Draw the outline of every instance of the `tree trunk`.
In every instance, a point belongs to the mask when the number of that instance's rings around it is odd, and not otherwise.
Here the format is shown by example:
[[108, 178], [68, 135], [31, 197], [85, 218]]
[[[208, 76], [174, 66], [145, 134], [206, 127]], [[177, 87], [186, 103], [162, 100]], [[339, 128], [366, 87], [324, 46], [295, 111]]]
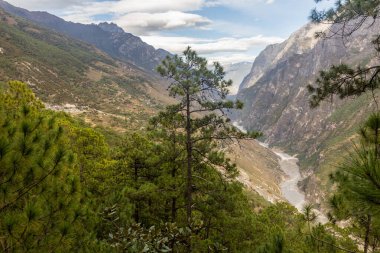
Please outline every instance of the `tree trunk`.
[[171, 219], [173, 223], [175, 222], [176, 218], [176, 200], [177, 200], [176, 198], [172, 198], [171, 214]]
[[136, 201], [134, 213], [134, 218], [136, 223], [139, 223], [140, 216], [139, 215], [139, 201]]
[[[187, 162], [187, 177], [186, 198], [186, 210], [188, 227], [191, 229], [192, 221], [192, 158], [192, 152], [191, 131], [192, 131], [191, 127], [190, 98], [189, 92], [188, 90], [186, 97], [186, 140]], [[188, 252], [191, 252], [191, 240], [189, 236], [188, 245]]]
[[[136, 223], [139, 223], [139, 201], [137, 200], [135, 200], [135, 204], [134, 217]], [[134, 161], [134, 178], [135, 186], [134, 186], [136, 190], [138, 189], [137, 185], [138, 177], [138, 165], [136, 161]]]
[[[171, 174], [173, 181], [176, 176], [177, 169], [176, 164], [176, 152], [177, 154], [176, 147], [176, 136], [174, 132], [173, 135], [173, 152], [174, 156], [172, 160], [172, 161], [175, 166], [173, 166], [171, 173]], [[172, 199], [171, 208], [171, 219], [174, 224], [176, 217], [176, 204], [177, 198], [173, 197]], [[174, 189], [172, 190], [176, 190], [175, 187], [173, 187]]]
[[366, 229], [365, 234], [364, 249], [364, 253], [368, 253], [369, 247], [369, 239], [371, 227], [371, 215], [368, 215], [367, 217], [367, 221], [365, 229]]

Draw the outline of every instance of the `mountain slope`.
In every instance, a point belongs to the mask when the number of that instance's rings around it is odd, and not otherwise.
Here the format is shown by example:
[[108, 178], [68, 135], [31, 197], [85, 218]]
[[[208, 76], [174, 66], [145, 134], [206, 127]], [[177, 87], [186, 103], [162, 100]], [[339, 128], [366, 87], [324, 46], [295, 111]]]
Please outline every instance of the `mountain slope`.
[[250, 62], [240, 62], [238, 63], [230, 64], [223, 67], [226, 73], [225, 79], [229, 80], [230, 78], [233, 82], [233, 84], [231, 88], [230, 87], [231, 95], [236, 95], [239, 89], [240, 85], [247, 74], [249, 74], [252, 67], [252, 63]]
[[114, 24], [104, 23], [98, 25], [92, 24], [88, 25], [70, 22], [68, 22], [60, 18], [46, 12], [30, 11], [10, 5], [10, 4], [2, 0], [0, 0], [0, 7], [9, 13], [26, 19], [46, 28], [52, 29], [58, 32], [63, 33], [69, 36], [89, 43], [113, 57], [125, 62], [129, 62], [146, 70], [151, 71], [161, 62], [164, 57], [170, 54], [166, 51], [161, 49], [156, 50], [151, 46], [144, 42], [138, 37], [124, 31], [119, 27]]
[[245, 104], [243, 111], [235, 116], [245, 128], [261, 130], [265, 133], [266, 141], [273, 146], [279, 146], [294, 154], [299, 154], [300, 161], [304, 176], [308, 176], [303, 183], [303, 187], [308, 193], [309, 200], [321, 202], [319, 189], [327, 187], [327, 175], [333, 169], [330, 162], [336, 162], [343, 148], [355, 134], [359, 124], [375, 106], [371, 96], [363, 96], [355, 100], [348, 99], [343, 101], [336, 99], [331, 103], [326, 102], [319, 108], [312, 110], [308, 104], [307, 84], [314, 82], [320, 70], [326, 69], [333, 64], [344, 62], [351, 64], [365, 64], [376, 59], [370, 43], [372, 37], [367, 35], [379, 33], [380, 24], [376, 23], [369, 28], [366, 24], [350, 38], [346, 42], [339, 38], [323, 40], [316, 40], [313, 35], [315, 31], [327, 29], [326, 27], [309, 24], [295, 33], [286, 41], [280, 44], [270, 46], [261, 53], [254, 62], [251, 72], [242, 83], [238, 96]]
[[145, 120], [166, 102], [167, 98], [162, 95], [160, 81], [150, 74], [131, 64], [116, 61], [92, 46], [29, 23], [8, 14], [0, 8], [0, 81], [6, 81], [12, 79], [21, 80], [28, 83], [42, 100], [49, 105], [79, 114], [84, 114], [83, 118], [89, 122], [102, 124], [119, 129], [141, 125], [140, 120]]

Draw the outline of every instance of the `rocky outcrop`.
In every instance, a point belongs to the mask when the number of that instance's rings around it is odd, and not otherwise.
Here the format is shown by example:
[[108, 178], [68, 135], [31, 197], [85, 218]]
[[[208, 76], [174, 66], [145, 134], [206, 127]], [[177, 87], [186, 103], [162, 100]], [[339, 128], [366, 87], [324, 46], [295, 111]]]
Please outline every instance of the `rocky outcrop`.
[[46, 28], [52, 29], [56, 31], [91, 44], [113, 57], [123, 61], [131, 63], [139, 67], [149, 71], [154, 71], [155, 67], [170, 53], [161, 49], [157, 50], [152, 46], [144, 42], [138, 37], [126, 32], [121, 28], [114, 24], [102, 23], [98, 25], [92, 24], [87, 25], [78, 23], [68, 22], [60, 18], [46, 12], [30, 11], [10, 5], [10, 4], [2, 0], [0, 0], [0, 8], [2, 8], [9, 13], [26, 19]]

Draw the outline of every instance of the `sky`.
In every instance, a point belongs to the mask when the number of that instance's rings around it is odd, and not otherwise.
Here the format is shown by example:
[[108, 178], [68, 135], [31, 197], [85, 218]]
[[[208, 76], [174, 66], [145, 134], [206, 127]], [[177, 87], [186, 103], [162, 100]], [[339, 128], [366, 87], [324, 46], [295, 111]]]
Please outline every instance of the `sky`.
[[212, 61], [220, 61], [223, 65], [245, 61], [253, 62], [255, 58], [267, 45], [282, 42], [292, 33], [307, 23], [311, 10], [317, 6], [320, 10], [332, 4], [332, 1], [327, 0], [321, 4], [316, 5], [314, 0], [7, 0], [11, 4], [31, 10], [47, 11], [69, 21], [85, 23], [114, 22], [128, 32], [140, 37], [146, 42], [157, 48], [162, 48], [174, 53], [180, 53], [189, 45], [201, 55]]

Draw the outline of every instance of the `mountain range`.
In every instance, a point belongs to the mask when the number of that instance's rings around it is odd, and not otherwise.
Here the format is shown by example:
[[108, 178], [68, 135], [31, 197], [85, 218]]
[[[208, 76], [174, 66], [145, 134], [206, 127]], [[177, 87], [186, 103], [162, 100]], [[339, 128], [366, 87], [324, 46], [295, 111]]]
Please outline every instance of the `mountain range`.
[[141, 126], [140, 120], [146, 120], [171, 100], [164, 91], [166, 83], [150, 71], [145, 70], [129, 62], [114, 58], [92, 45], [38, 25], [22, 18], [11, 15], [0, 8], [0, 81], [19, 80], [26, 82], [42, 100], [53, 109], [59, 109], [81, 115], [84, 120], [91, 124], [98, 123], [122, 131], [127, 127]]
[[47, 28], [93, 45], [113, 57], [119, 60], [129, 62], [135, 65], [151, 72], [154, 72], [155, 67], [170, 53], [162, 49], [156, 49], [152, 46], [144, 42], [138, 37], [126, 32], [115, 24], [111, 23], [91, 24], [87, 25], [78, 23], [68, 22], [58, 17], [46, 12], [34, 11], [30, 11], [16, 7], [2, 0], [0, 0], [0, 8], [4, 9], [6, 12], [33, 22], [38, 25]]

